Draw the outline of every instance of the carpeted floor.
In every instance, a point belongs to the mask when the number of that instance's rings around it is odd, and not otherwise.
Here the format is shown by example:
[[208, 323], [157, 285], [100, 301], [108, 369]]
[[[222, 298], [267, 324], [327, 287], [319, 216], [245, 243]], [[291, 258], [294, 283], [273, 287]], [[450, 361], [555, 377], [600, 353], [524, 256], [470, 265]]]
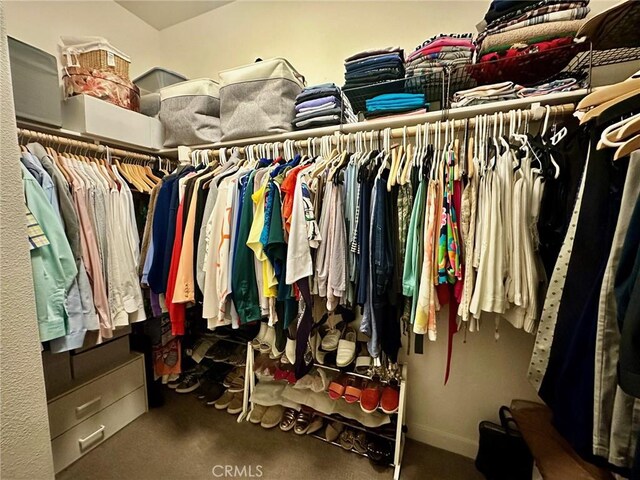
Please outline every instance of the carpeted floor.
[[[388, 480], [393, 478], [393, 468], [373, 467], [368, 459], [308, 436], [301, 436], [276, 429], [267, 430], [247, 422], [237, 423], [235, 416], [203, 406], [194, 395], [168, 392], [165, 406], [151, 410], [62, 472], [57, 476], [57, 480], [114, 479], [204, 479], [225, 478], [221, 467], [213, 468], [217, 465], [246, 466], [244, 477], [241, 470], [238, 478], [259, 477], [266, 480], [309, 479]], [[484, 478], [474, 469], [473, 460], [413, 441], [408, 440], [405, 450], [400, 479], [459, 480], [480, 480]]]

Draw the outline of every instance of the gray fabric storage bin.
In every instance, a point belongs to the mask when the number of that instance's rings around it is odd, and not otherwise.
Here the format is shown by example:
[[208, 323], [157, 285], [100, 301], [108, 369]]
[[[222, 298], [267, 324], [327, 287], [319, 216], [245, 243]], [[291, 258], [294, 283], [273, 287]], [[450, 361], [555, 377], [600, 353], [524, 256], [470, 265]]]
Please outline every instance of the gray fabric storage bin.
[[220, 89], [222, 140], [226, 141], [257, 136], [282, 133], [292, 130], [291, 123], [295, 116], [295, 98], [304, 88], [304, 78], [284, 59], [276, 58], [220, 72], [221, 85]]
[[204, 78], [178, 83], [160, 90], [161, 100], [159, 118], [163, 126], [165, 147], [188, 146], [218, 142], [220, 138], [220, 104], [218, 83], [213, 80]]
[[140, 96], [140, 113], [147, 116], [157, 118], [160, 111], [161, 99], [160, 93], [149, 93]]
[[8, 36], [8, 45], [13, 92], [16, 114], [18, 118], [58, 127], [62, 127], [62, 114], [61, 110], [62, 94], [58, 78], [56, 57], [16, 39]]
[[162, 88], [178, 83], [186, 81], [186, 77], [178, 73], [159, 67], [154, 67], [132, 81], [141, 89], [139, 90], [150, 93], [158, 92]]

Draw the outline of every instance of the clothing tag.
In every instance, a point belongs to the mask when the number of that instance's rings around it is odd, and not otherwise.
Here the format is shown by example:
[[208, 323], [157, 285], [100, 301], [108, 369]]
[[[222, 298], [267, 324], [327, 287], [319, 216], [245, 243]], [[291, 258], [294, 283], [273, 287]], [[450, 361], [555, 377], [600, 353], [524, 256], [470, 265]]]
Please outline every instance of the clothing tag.
[[107, 65], [112, 67], [115, 66], [115, 56], [113, 52], [107, 52]]

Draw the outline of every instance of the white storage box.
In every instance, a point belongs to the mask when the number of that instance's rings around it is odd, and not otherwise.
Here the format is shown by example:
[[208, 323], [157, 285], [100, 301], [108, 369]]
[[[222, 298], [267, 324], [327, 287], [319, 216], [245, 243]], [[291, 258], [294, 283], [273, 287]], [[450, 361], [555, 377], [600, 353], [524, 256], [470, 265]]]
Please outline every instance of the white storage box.
[[157, 149], [162, 148], [163, 142], [162, 125], [158, 119], [149, 117], [139, 113], [124, 109], [91, 96], [85, 95], [79, 95], [66, 99], [63, 103], [63, 128], [74, 131], [94, 137], [146, 148]]

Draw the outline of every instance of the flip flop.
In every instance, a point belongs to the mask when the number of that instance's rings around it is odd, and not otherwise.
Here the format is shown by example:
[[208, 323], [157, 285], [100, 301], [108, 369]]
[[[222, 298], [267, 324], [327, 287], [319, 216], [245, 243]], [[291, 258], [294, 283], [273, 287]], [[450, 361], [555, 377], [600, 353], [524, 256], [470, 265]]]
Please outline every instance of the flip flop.
[[351, 450], [354, 446], [354, 432], [350, 429], [346, 429], [340, 434], [340, 438], [339, 440], [340, 446], [346, 450]]
[[340, 398], [344, 395], [346, 386], [346, 382], [348, 381], [348, 377], [346, 375], [342, 375], [330, 383], [328, 391], [329, 397], [334, 400], [338, 400]]
[[347, 403], [351, 404], [355, 403], [359, 401], [362, 395], [362, 382], [357, 378], [352, 377], [348, 381], [345, 387], [344, 398]]

